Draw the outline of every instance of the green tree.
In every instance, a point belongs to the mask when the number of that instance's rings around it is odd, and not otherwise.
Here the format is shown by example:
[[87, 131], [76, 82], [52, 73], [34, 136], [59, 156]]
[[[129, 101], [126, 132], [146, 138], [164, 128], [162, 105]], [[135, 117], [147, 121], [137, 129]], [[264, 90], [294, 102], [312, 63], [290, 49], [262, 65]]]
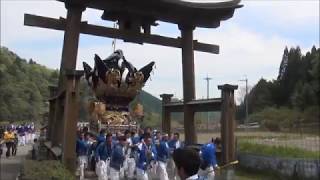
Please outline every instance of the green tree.
[[249, 107], [249, 111], [250, 113], [259, 111], [263, 109], [264, 107], [271, 106], [273, 105], [272, 96], [270, 89], [270, 83], [265, 80], [263, 78], [259, 80], [259, 81], [253, 88], [250, 93], [248, 98]]
[[57, 73], [52, 70], [38, 64], [34, 60], [30, 59], [28, 63], [26, 60], [21, 58], [11, 51], [5, 47], [1, 47], [0, 52], [0, 117], [0, 121], [21, 121], [19, 120], [36, 121], [42, 119], [41, 115], [48, 111], [48, 105], [45, 103], [49, 96], [48, 87], [49, 84], [56, 84], [57, 80], [57, 76], [53, 73]]

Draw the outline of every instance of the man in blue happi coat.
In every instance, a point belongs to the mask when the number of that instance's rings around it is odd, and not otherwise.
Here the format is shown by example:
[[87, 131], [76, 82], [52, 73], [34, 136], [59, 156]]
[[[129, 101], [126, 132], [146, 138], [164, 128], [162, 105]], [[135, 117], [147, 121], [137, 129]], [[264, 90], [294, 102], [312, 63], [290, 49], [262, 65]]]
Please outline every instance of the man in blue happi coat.
[[110, 133], [109, 132], [106, 136], [106, 141], [99, 144], [95, 151], [96, 162], [99, 162], [97, 161], [101, 160], [105, 161], [110, 160], [112, 151], [114, 145], [112, 141], [112, 134]]
[[216, 156], [216, 146], [213, 141], [212, 142], [205, 144], [201, 147], [200, 153], [201, 157], [201, 165], [198, 174], [202, 179], [213, 180], [215, 175], [214, 171], [217, 167], [218, 168]]
[[26, 143], [25, 134], [26, 134], [24, 126], [18, 126], [17, 132], [19, 136], [19, 145], [23, 145], [23, 147]]
[[167, 165], [168, 169], [172, 170], [172, 173], [171, 171], [169, 179], [173, 179], [173, 180], [177, 179], [176, 175], [176, 171], [175, 164], [172, 158], [172, 155], [174, 151], [175, 150], [181, 147], [181, 143], [179, 138], [180, 136], [178, 132], [177, 132], [175, 133], [174, 133], [171, 139], [171, 140], [168, 141], [168, 143], [170, 154], [170, 159], [168, 161]]
[[88, 151], [90, 146], [89, 142], [85, 139], [85, 136], [83, 132], [81, 134], [80, 132], [80, 137], [77, 139], [76, 144], [76, 153], [78, 158], [78, 162], [80, 171], [80, 177], [84, 178], [84, 170], [88, 165]]
[[167, 167], [167, 162], [169, 158], [169, 153], [168, 138], [168, 134], [163, 134], [162, 138], [161, 140], [161, 136], [159, 137], [158, 135], [158, 137], [160, 140], [161, 141], [156, 140], [155, 142], [157, 153], [158, 171], [157, 171], [160, 178], [160, 180], [169, 180], [168, 174], [166, 169]]
[[123, 163], [125, 159], [125, 147], [127, 142], [125, 136], [120, 136], [119, 138], [118, 136], [119, 143], [118, 143], [115, 145], [111, 155], [110, 166], [110, 179], [113, 180], [119, 180], [120, 178], [120, 171], [123, 166]]
[[96, 172], [100, 179], [108, 179], [108, 175], [111, 175], [108, 173], [110, 170], [110, 161], [114, 145], [113, 141], [112, 140], [112, 134], [110, 133], [109, 132], [106, 136], [106, 141], [99, 144], [95, 151], [96, 167], [97, 167]]
[[153, 144], [155, 144], [155, 141], [160, 141], [158, 142], [162, 141], [162, 138], [161, 140], [162, 136], [160, 131], [156, 131], [154, 136], [153, 137]]
[[106, 138], [106, 133], [104, 129], [102, 129], [96, 139], [97, 139], [97, 146], [101, 144], [99, 143], [105, 142]]
[[139, 156], [137, 164], [137, 179], [140, 180], [145, 180], [152, 179], [152, 176], [156, 168], [155, 163], [155, 162], [157, 159], [157, 152], [155, 147], [152, 143], [152, 138], [150, 134], [149, 133], [145, 134], [147, 133], [144, 134], [144, 139], [141, 143], [138, 148], [139, 150]]
[[180, 136], [178, 132], [177, 132], [175, 133], [174, 133], [172, 138], [168, 143], [171, 153], [173, 153], [174, 150], [179, 148], [181, 147], [181, 143], [179, 137]]
[[89, 148], [90, 144], [89, 143], [85, 138], [85, 137], [84, 133], [81, 133], [79, 138], [77, 139], [76, 146], [76, 152], [78, 157], [81, 156], [87, 156], [87, 155]]

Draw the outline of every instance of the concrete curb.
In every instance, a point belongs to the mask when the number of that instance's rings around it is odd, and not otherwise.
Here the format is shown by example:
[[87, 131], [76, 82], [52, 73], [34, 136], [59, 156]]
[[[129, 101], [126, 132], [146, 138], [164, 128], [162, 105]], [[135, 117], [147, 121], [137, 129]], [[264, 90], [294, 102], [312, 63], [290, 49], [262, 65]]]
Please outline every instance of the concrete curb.
[[247, 153], [238, 153], [239, 164], [241, 167], [260, 170], [264, 170], [273, 171], [281, 175], [286, 177], [290, 177], [300, 179], [320, 179], [320, 159], [309, 159], [287, 158], [282, 158], [269, 156], [259, 155]]

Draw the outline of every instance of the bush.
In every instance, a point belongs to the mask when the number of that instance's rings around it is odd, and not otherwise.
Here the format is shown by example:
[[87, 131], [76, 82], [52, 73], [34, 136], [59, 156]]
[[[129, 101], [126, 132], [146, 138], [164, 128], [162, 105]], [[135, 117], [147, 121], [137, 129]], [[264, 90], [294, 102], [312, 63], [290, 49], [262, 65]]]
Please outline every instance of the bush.
[[320, 107], [318, 106], [311, 106], [307, 108], [306, 108], [303, 113], [303, 122], [306, 123], [319, 123], [320, 119], [319, 120], [320, 114], [320, 109], [319, 111]]
[[61, 162], [52, 160], [38, 161], [26, 160], [24, 164], [23, 171], [23, 175], [22, 179], [29, 180], [43, 180], [47, 179], [64, 180], [75, 180], [75, 176], [74, 176], [65, 168]]
[[263, 110], [259, 112], [253, 114], [249, 116], [249, 121], [252, 122], [260, 122], [261, 126], [266, 129], [272, 131], [278, 131], [284, 129], [290, 129], [294, 127], [294, 124], [301, 119], [302, 115], [298, 110], [292, 109], [286, 107], [276, 108], [272, 107], [268, 107]]
[[238, 146], [239, 152], [250, 153], [256, 154], [259, 155], [265, 155], [277, 157], [299, 158], [303, 158], [318, 159], [320, 154], [319, 150], [318, 152], [309, 151], [297, 148], [290, 147], [276, 146], [267, 145], [254, 143], [247, 141], [239, 141]]

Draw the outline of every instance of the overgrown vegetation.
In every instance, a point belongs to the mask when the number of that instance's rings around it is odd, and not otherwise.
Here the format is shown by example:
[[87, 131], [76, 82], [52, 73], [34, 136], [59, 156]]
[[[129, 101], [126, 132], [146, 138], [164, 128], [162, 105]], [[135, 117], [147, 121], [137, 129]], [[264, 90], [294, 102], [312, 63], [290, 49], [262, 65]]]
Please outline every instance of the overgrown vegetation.
[[249, 141], [242, 140], [238, 142], [238, 150], [239, 152], [256, 154], [259, 155], [264, 155], [276, 157], [296, 158], [302, 158], [319, 159], [320, 156], [319, 151], [315, 152], [313, 151], [309, 151], [298, 148], [289, 147], [281, 146], [273, 146], [249, 142]]
[[26, 160], [24, 163], [23, 168], [23, 179], [30, 180], [43, 180], [47, 179], [64, 180], [75, 180], [75, 176], [74, 176], [65, 168], [61, 162], [53, 160], [39, 161]]
[[[249, 94], [245, 99], [248, 99], [250, 119], [251, 122], [259, 122], [264, 127], [270, 130], [280, 130], [302, 126], [309, 125], [314, 128], [319, 128], [319, 113], [320, 91], [319, 81], [320, 79], [320, 49], [314, 46], [311, 50], [304, 55], [302, 55], [299, 47], [289, 49], [285, 48], [277, 79], [272, 81], [267, 81], [263, 78], [254, 86]], [[243, 102], [238, 108], [237, 119], [244, 119], [245, 115], [245, 105]]]
[[254, 113], [249, 117], [249, 121], [254, 122], [260, 122], [262, 126], [262, 128], [273, 131], [296, 130], [306, 130], [314, 128], [315, 127], [311, 127], [317, 124], [309, 124], [312, 123], [316, 123], [319, 117], [319, 111], [318, 107], [314, 106], [312, 106], [307, 108], [302, 112], [294, 108], [282, 107], [278, 108], [274, 107], [267, 107], [261, 111]]

